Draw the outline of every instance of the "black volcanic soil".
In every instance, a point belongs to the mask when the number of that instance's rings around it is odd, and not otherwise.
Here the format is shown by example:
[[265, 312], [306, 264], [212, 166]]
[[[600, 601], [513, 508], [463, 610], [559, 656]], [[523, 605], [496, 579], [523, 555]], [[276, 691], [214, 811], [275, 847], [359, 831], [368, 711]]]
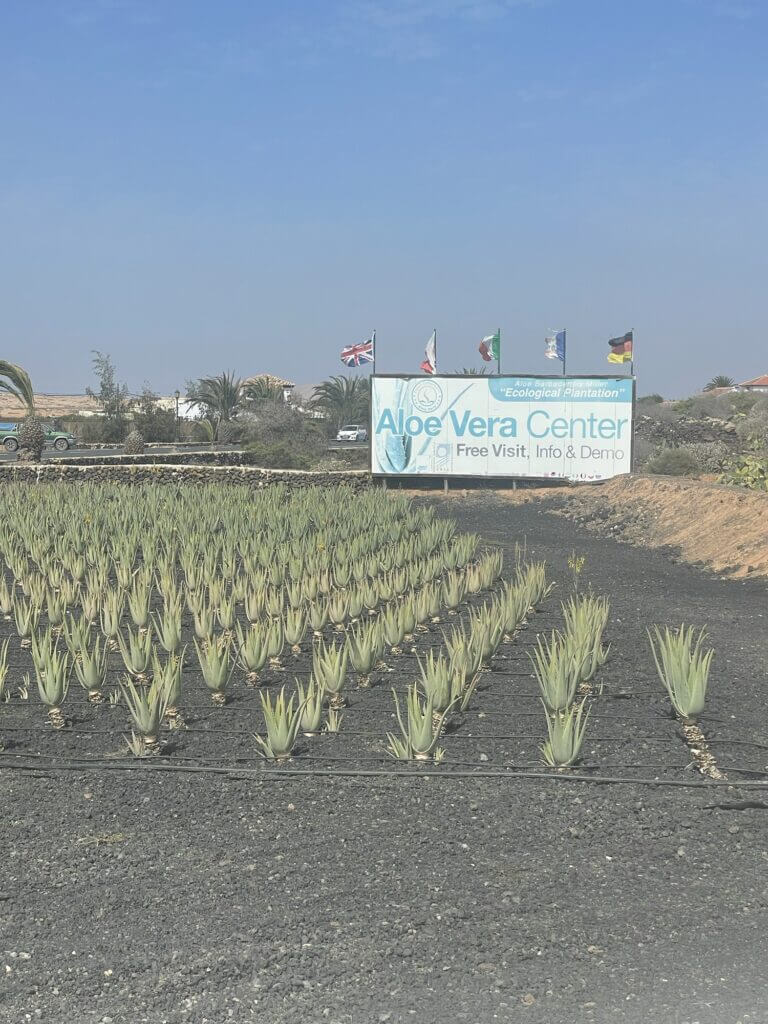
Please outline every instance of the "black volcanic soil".
[[[352, 690], [340, 734], [306, 741], [287, 770], [263, 765], [251, 737], [261, 726], [257, 694], [238, 681], [227, 709], [213, 709], [191, 661], [184, 680], [187, 730], [168, 734], [166, 756], [150, 763], [126, 761], [120, 746], [129, 728], [124, 707], [89, 708], [74, 683], [66, 707], [73, 725], [59, 734], [50, 730], [36, 695], [0, 706], [3, 829], [0, 850], [0, 1021], [60, 1024], [258, 1021], [264, 1024], [522, 1022], [529, 1024], [755, 1024], [768, 1021], [768, 792], [758, 787], [768, 776], [766, 582], [725, 580], [668, 560], [663, 551], [624, 546], [536, 508], [483, 496], [440, 504], [440, 511], [506, 548], [508, 573], [515, 543], [525, 541], [529, 556], [547, 559], [558, 588], [512, 645], [504, 645], [467, 713], [445, 737], [446, 760], [428, 778], [387, 758], [382, 743], [393, 723], [390, 685], [412, 681], [417, 668], [413, 654], [392, 656], [370, 690]], [[575, 774], [548, 775], [537, 760], [545, 728], [526, 654], [538, 631], [559, 624], [559, 602], [571, 585], [567, 559], [572, 549], [586, 558], [579, 583], [611, 598], [611, 658], [598, 677], [584, 763]], [[647, 624], [706, 624], [717, 652], [704, 731], [729, 784], [716, 786], [698, 775], [656, 678], [644, 635]], [[307, 653], [266, 678], [270, 690], [307, 675]], [[446, 621], [414, 641], [419, 651], [441, 642]], [[12, 640], [11, 678], [30, 667]]]

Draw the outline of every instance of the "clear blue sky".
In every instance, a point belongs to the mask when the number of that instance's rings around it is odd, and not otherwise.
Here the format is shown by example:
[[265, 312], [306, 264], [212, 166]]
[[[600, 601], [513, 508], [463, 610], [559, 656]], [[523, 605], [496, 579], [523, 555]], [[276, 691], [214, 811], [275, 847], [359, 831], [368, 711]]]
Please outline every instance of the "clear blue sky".
[[720, 371], [741, 379], [768, 371], [766, 292], [768, 5], [762, 0], [209, 0], [5, 0], [0, 7], [0, 320], [2, 356], [28, 366], [38, 391], [81, 391], [91, 380], [90, 349], [107, 351], [132, 390], [146, 380], [166, 394], [192, 377], [232, 368], [242, 375], [269, 370], [304, 384], [343, 370], [337, 352], [377, 328], [381, 371], [417, 371], [430, 329], [437, 326], [440, 369], [480, 364], [477, 341], [500, 325], [507, 370], [548, 372], [542, 341], [549, 328], [568, 327], [570, 368], [606, 372], [606, 338], [635, 327], [640, 392], [687, 393]]

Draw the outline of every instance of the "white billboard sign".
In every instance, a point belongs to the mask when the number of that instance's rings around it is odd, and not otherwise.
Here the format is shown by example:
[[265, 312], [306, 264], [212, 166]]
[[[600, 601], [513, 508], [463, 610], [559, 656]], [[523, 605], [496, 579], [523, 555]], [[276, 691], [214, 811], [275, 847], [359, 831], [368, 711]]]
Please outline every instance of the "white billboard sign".
[[426, 376], [413, 377], [379, 376], [372, 377], [371, 457], [373, 474], [392, 476], [420, 475], [555, 478], [582, 481], [605, 479], [631, 471], [634, 379], [626, 377], [544, 377]]

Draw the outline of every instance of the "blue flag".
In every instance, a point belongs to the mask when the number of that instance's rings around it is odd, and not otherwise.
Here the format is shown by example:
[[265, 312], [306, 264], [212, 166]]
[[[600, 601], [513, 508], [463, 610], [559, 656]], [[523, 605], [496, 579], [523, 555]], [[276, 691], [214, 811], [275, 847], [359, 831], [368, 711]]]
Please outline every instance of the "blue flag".
[[566, 332], [564, 328], [563, 330], [552, 334], [545, 338], [545, 356], [550, 359], [558, 359], [565, 363], [566, 345]]

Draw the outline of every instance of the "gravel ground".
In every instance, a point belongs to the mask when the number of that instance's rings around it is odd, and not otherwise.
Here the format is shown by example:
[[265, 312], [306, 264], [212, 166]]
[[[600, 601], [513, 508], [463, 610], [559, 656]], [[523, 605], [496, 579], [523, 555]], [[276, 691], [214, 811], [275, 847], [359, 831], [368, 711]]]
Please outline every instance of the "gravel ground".
[[[530, 555], [547, 558], [560, 588], [514, 645], [503, 648], [466, 718], [445, 737], [446, 759], [435, 778], [413, 773], [367, 777], [293, 776], [256, 762], [251, 734], [259, 725], [254, 694], [240, 687], [230, 708], [215, 714], [192, 679], [185, 732], [174, 736], [168, 758], [127, 770], [119, 759], [88, 766], [87, 759], [116, 753], [127, 723], [121, 708], [90, 709], [73, 693], [72, 728], [56, 736], [43, 727], [40, 706], [15, 701], [0, 710], [4, 836], [0, 896], [1, 948], [0, 1022], [39, 1020], [59, 1024], [257, 1021], [272, 1024], [524, 1021], [530, 1024], [756, 1024], [768, 1021], [768, 793], [745, 785], [766, 777], [765, 665], [768, 660], [766, 583], [724, 581], [651, 552], [598, 537], [529, 505], [517, 507], [485, 498], [439, 503], [440, 511], [509, 550], [525, 537]], [[543, 724], [525, 654], [538, 630], [557, 625], [571, 549], [586, 557], [581, 582], [610, 597], [612, 656], [598, 680], [605, 687], [592, 712], [583, 776], [616, 776], [623, 784], [572, 782], [569, 777], [459, 777], [456, 772], [535, 772]], [[702, 785], [659, 692], [643, 636], [646, 624], [706, 622], [718, 654], [704, 730], [731, 786]], [[401, 655], [368, 691], [353, 691], [340, 735], [310, 741], [291, 767], [355, 771], [392, 768], [382, 751], [383, 734], [391, 726], [389, 685], [413, 679], [415, 661]], [[267, 682], [273, 688], [306, 672], [306, 655]], [[228, 774], [166, 770], [192, 764], [230, 766]], [[417, 640], [421, 649], [441, 640], [435, 633]]]

